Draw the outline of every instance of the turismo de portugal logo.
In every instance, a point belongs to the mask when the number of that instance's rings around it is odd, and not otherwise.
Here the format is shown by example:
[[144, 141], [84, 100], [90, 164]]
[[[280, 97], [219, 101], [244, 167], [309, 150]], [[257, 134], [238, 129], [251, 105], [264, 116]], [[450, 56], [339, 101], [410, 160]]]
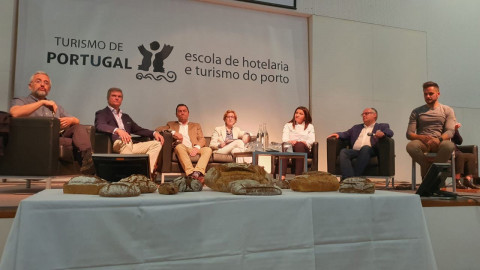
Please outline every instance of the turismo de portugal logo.
[[[54, 37], [55, 50], [47, 51], [47, 64], [56, 64], [74, 66], [87, 66], [97, 68], [107, 68], [131, 70], [135, 67], [130, 65], [128, 57], [124, 58], [112, 55], [115, 53], [124, 51], [124, 44], [121, 42], [110, 42], [99, 40], [79, 39], [75, 39], [58, 36]], [[153, 41], [146, 47], [143, 45], [138, 46], [138, 51], [142, 57], [142, 61], [137, 68], [139, 72], [135, 75], [138, 80], [147, 79], [159, 81], [164, 79], [168, 82], [174, 82], [177, 77], [176, 73], [172, 71], [165, 72], [164, 61], [171, 53], [174, 47], [166, 44], [160, 50], [160, 43], [157, 41]], [[85, 49], [91, 51], [98, 51], [107, 52], [107, 55], [103, 54], [101, 55], [85, 53]], [[77, 50], [72, 53], [60, 52], [62, 48], [67, 48]]]
[[138, 51], [143, 57], [141, 64], [137, 66], [139, 71], [136, 75], [137, 80], [148, 79], [159, 81], [163, 79], [169, 82], [174, 82], [177, 77], [176, 73], [173, 71], [169, 71], [165, 73], [164, 61], [171, 53], [174, 47], [169, 45], [164, 44], [161, 50], [159, 52], [160, 46], [160, 42], [154, 41], [149, 44], [149, 50], [143, 45], [138, 46]]

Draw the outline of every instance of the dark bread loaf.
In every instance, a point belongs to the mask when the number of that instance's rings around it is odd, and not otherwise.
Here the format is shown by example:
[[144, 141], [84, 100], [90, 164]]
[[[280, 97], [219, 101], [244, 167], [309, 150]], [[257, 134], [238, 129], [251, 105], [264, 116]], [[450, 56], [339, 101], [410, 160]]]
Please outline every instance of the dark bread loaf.
[[115, 183], [108, 184], [102, 187], [99, 192], [99, 195], [103, 197], [130, 197], [139, 196], [141, 193], [140, 188], [136, 185], [132, 183], [119, 182], [115, 182]]
[[363, 193], [370, 194], [375, 192], [375, 184], [370, 180], [365, 178], [357, 177], [350, 177], [352, 178], [347, 178], [343, 180], [340, 186], [339, 192], [344, 193]]
[[138, 174], [134, 174], [130, 176], [122, 179], [118, 182], [132, 183], [136, 185], [140, 188], [141, 193], [152, 193], [156, 191], [157, 189], [157, 185], [152, 181], [144, 175]]

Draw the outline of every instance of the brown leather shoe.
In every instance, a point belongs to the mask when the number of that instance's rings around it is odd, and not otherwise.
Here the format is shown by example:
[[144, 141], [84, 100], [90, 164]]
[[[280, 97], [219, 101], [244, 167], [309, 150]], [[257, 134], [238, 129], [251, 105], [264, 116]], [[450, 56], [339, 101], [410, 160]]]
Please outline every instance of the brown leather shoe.
[[471, 182], [472, 181], [468, 179], [464, 179], [464, 186], [472, 189], [479, 189], [479, 187], [475, 185]]
[[456, 179], [456, 189], [467, 189], [467, 187], [459, 180], [461, 179]]

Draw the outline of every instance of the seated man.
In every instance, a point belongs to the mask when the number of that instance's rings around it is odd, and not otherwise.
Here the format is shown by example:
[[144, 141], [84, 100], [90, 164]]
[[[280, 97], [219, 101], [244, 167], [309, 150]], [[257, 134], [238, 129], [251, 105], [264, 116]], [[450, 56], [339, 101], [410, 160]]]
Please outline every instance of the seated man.
[[[28, 97], [14, 98], [10, 110], [10, 114], [14, 117], [55, 117], [59, 119], [61, 131], [60, 138], [60, 144], [68, 143], [73, 145], [74, 149], [78, 151], [81, 157], [79, 163], [81, 167], [80, 170], [82, 174], [94, 174], [95, 170], [91, 156], [92, 154], [92, 148], [89, 135], [85, 128], [79, 125], [79, 119], [68, 114], [63, 108], [52, 100], [48, 100], [47, 97], [51, 88], [51, 82], [48, 74], [42, 71], [38, 71], [31, 76], [29, 86], [31, 93]], [[62, 138], [70, 138], [73, 140], [62, 140]]]
[[[438, 98], [440, 96], [439, 87], [437, 83], [429, 81], [423, 84], [424, 99], [426, 104], [415, 109], [411, 113], [406, 135], [410, 141], [405, 148], [414, 161], [420, 164], [421, 168], [421, 175], [423, 179], [432, 163], [442, 163], [447, 162], [450, 158], [455, 146], [450, 140], [454, 134], [456, 120], [454, 112], [452, 108], [448, 106], [439, 103]], [[424, 153], [430, 152], [437, 153], [436, 157], [432, 159], [427, 157]]]
[[[164, 138], [159, 132], [146, 129], [141, 127], [135, 123], [131, 117], [120, 109], [123, 99], [123, 93], [121, 89], [117, 88], [110, 88], [107, 93], [108, 106], [105, 108], [96, 112], [95, 117], [95, 126], [97, 131], [110, 134], [113, 144], [113, 151], [122, 154], [149, 154], [150, 170], [153, 176], [155, 174], [157, 160], [163, 144]], [[133, 143], [132, 141], [131, 134], [133, 134], [148, 137], [155, 140], [145, 142]]]
[[[202, 182], [203, 183], [206, 168], [213, 150], [209, 147], [205, 147], [206, 143], [200, 124], [191, 122], [188, 121], [189, 115], [189, 110], [186, 104], [178, 104], [176, 108], [176, 115], [179, 121], [169, 121], [165, 127], [156, 128], [158, 132], [163, 129], [167, 129], [171, 130], [173, 138], [179, 144], [175, 147], [174, 151], [177, 156], [182, 167], [187, 175]], [[200, 154], [200, 158], [194, 168], [190, 158], [195, 156]]]
[[[352, 149], [342, 149], [339, 156], [342, 175], [341, 178], [342, 180], [349, 177], [362, 175], [370, 160], [370, 158], [376, 154], [375, 146], [379, 139], [385, 137], [392, 137], [394, 134], [387, 123], [376, 123], [377, 117], [377, 110], [374, 108], [366, 108], [361, 115], [363, 119], [363, 124], [359, 124], [355, 125], [347, 131], [334, 133], [328, 136], [328, 138], [334, 137], [338, 139], [339, 138], [345, 140], [349, 139], [352, 146]], [[355, 169], [353, 168], [352, 161], [355, 157], [356, 159]]]
[[[462, 145], [463, 139], [458, 130], [462, 126], [461, 123], [456, 123], [455, 128], [455, 132], [451, 140], [455, 145], [455, 173], [456, 189], [465, 189], [469, 188], [474, 189], [478, 189], [480, 188], [473, 183], [473, 172], [475, 172], [477, 164], [476, 163], [476, 156], [472, 153], [465, 153], [461, 151], [458, 147], [458, 145]], [[463, 183], [461, 182], [463, 177]]]

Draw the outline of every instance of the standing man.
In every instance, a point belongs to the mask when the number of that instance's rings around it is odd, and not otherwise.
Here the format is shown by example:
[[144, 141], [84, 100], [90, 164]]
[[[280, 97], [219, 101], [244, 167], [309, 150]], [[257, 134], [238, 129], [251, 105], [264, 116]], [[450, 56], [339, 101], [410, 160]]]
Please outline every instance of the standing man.
[[[359, 124], [355, 125], [347, 131], [334, 133], [328, 136], [327, 138], [333, 137], [339, 139], [345, 140], [349, 139], [352, 148], [348, 149], [345, 148], [340, 151], [340, 156], [339, 156], [342, 175], [341, 180], [349, 177], [362, 175], [372, 156], [377, 155], [375, 147], [378, 140], [386, 136], [391, 138], [394, 134], [387, 123], [376, 123], [376, 121], [378, 116], [376, 108], [366, 108], [361, 115], [363, 119], [363, 124]], [[356, 163], [354, 168], [351, 161], [356, 158]]]
[[[176, 108], [176, 114], [178, 121], [169, 121], [166, 126], [167, 129], [171, 130], [173, 138], [177, 141], [178, 145], [177, 144], [174, 150], [186, 174], [191, 177], [198, 180], [203, 183], [206, 167], [212, 153], [212, 149], [210, 147], [206, 147], [206, 142], [200, 124], [187, 121], [189, 118], [189, 110], [186, 104], [178, 104]], [[190, 157], [194, 157], [197, 155], [201, 155], [195, 167], [194, 168]]]
[[[426, 104], [415, 109], [411, 113], [406, 134], [407, 139], [411, 140], [405, 148], [414, 161], [420, 164], [421, 168], [421, 175], [423, 179], [432, 163], [442, 163], [447, 162], [450, 158], [455, 146], [450, 140], [454, 136], [456, 119], [453, 109], [446, 105], [439, 103], [438, 99], [440, 95], [438, 84], [429, 80], [423, 84], [424, 99]], [[436, 157], [432, 159], [427, 157], [424, 153], [430, 152], [437, 153]]]
[[[97, 131], [110, 134], [113, 144], [113, 151], [122, 154], [149, 154], [150, 170], [154, 176], [157, 160], [163, 144], [164, 140], [163, 136], [159, 132], [146, 129], [141, 127], [135, 123], [131, 117], [120, 109], [123, 99], [123, 93], [121, 89], [117, 88], [110, 88], [107, 93], [108, 106], [105, 108], [96, 112], [95, 117], [95, 127]], [[148, 137], [153, 140], [145, 142], [133, 143], [131, 135], [132, 134]]]
[[60, 137], [71, 138], [73, 141], [65, 140], [60, 140], [60, 144], [72, 143], [74, 147], [79, 153], [81, 157], [80, 166], [80, 171], [84, 174], [94, 174], [95, 170], [91, 156], [92, 154], [92, 148], [89, 135], [85, 128], [79, 125], [79, 119], [68, 114], [63, 108], [52, 100], [48, 100], [47, 97], [51, 88], [51, 82], [48, 74], [42, 71], [37, 71], [31, 76], [29, 86], [31, 93], [28, 97], [14, 98], [12, 101], [12, 105], [10, 109], [10, 114], [14, 117], [55, 117], [59, 119], [61, 131]]

